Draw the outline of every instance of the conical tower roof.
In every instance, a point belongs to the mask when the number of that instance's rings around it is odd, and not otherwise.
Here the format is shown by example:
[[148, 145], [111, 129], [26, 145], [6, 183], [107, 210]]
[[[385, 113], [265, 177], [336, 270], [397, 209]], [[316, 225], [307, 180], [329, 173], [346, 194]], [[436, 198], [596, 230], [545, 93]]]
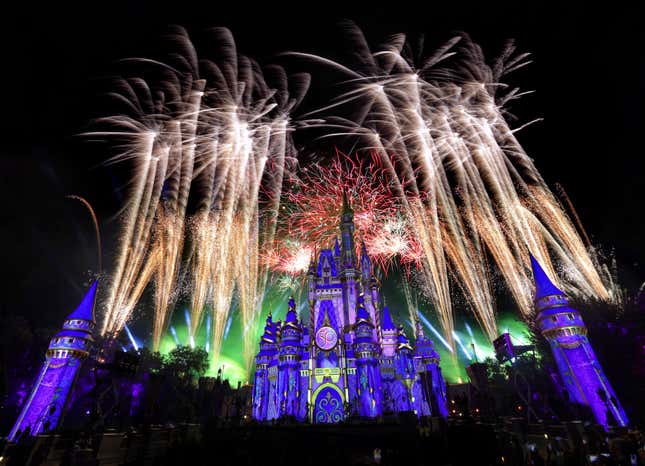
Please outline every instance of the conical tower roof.
[[364, 305], [364, 297], [362, 293], [361, 293], [358, 298], [356, 317], [356, 323], [357, 325], [362, 322], [368, 323], [372, 325], [371, 319], [369, 314]]
[[290, 327], [300, 331], [296, 309], [296, 305], [293, 296], [291, 296], [288, 302], [288, 311], [286, 315], [285, 322], [285, 328]]
[[393, 323], [389, 310], [387, 306], [383, 306], [383, 321], [381, 326], [382, 330], [396, 330], [396, 328], [394, 324]]
[[267, 316], [264, 332], [261, 338], [261, 341], [267, 343], [275, 343], [275, 330], [271, 312]]
[[534, 279], [536, 290], [535, 295], [535, 299], [538, 300], [547, 296], [560, 295], [565, 295], [565, 293], [555, 286], [534, 256], [531, 254], [530, 256]]
[[83, 320], [91, 322], [95, 322], [94, 313], [94, 307], [95, 305], [98, 280], [95, 280], [85, 294], [80, 304], [65, 320]]
[[297, 322], [297, 315], [295, 301], [293, 297], [294, 296], [290, 296], [288, 303], [288, 310], [285, 321], [288, 322]]

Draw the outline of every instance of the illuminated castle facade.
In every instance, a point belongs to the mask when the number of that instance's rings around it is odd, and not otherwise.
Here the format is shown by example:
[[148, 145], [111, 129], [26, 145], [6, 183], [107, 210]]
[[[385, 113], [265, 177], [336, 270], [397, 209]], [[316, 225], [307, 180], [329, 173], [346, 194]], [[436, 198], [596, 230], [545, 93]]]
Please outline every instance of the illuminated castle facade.
[[628, 424], [627, 417], [596, 356], [587, 337], [587, 329], [579, 312], [571, 308], [565, 294], [553, 284], [535, 258], [531, 256], [532, 266], [536, 288], [535, 303], [538, 325], [542, 334], [550, 344], [565, 389], [571, 401], [589, 407], [598, 423], [604, 426], [611, 424], [624, 426]]
[[94, 341], [92, 335], [95, 327], [94, 308], [98, 282], [94, 282], [75, 311], [70, 314], [65, 320], [61, 331], [54, 335], [50, 342], [44, 362], [39, 372], [33, 388], [23, 407], [17, 420], [8, 437], [8, 441], [13, 441], [23, 436], [35, 435], [54, 430], [62, 421], [63, 416], [70, 402], [75, 384], [78, 378], [83, 361], [87, 358]]
[[321, 423], [341, 422], [347, 415], [376, 418], [384, 414], [413, 411], [418, 416], [447, 416], [446, 389], [439, 365], [439, 356], [430, 340], [424, 334], [420, 324], [416, 325], [416, 346], [412, 346], [401, 327], [395, 328], [387, 307], [383, 307], [378, 283], [373, 274], [372, 265], [364, 244], [359, 259], [355, 252], [353, 212], [344, 198], [340, 228], [341, 240], [336, 239], [332, 249], [323, 249], [308, 271], [308, 291], [309, 313], [307, 322], [298, 320], [295, 301], [290, 299], [285, 322], [275, 322], [268, 316], [256, 360], [253, 396], [253, 418], [264, 421], [288, 417], [302, 422]]

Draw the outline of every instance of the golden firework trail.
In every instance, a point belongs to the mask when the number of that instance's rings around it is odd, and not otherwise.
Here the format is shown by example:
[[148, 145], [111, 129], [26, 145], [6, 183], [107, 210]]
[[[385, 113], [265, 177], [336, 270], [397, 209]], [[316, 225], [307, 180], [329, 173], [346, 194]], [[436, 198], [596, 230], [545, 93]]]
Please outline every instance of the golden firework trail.
[[517, 140], [507, 121], [506, 103], [523, 95], [500, 82], [503, 76], [529, 63], [526, 54], [516, 54], [512, 43], [494, 64], [487, 65], [480, 48], [464, 36], [456, 37], [426, 59], [410, 58], [411, 47], [404, 35], [396, 35], [377, 50], [371, 50], [362, 32], [352, 24], [347, 25], [353, 44], [353, 63], [361, 63], [351, 68], [315, 55], [296, 53], [291, 54], [323, 63], [340, 73], [345, 91], [327, 106], [309, 114], [336, 112], [315, 126], [327, 127], [334, 136], [357, 136], [362, 143], [360, 147], [380, 155], [383, 169], [387, 172], [394, 192], [400, 197], [403, 215], [414, 233], [424, 291], [434, 307], [447, 338], [453, 347], [453, 312], [451, 298], [451, 285], [460, 289], [479, 323], [491, 340], [497, 336], [494, 299], [488, 257], [496, 264], [522, 313], [528, 318], [533, 313], [529, 251], [542, 263], [552, 279], [556, 278], [555, 263], [564, 271], [564, 289], [577, 296], [607, 300], [615, 299], [610, 284], [564, 211]]
[[[494, 296], [489, 263], [494, 262], [524, 316], [532, 316], [529, 250], [555, 281], [555, 266], [563, 278], [563, 287], [575, 296], [619, 300], [604, 267], [599, 264], [517, 140], [508, 123], [507, 103], [523, 95], [503, 84], [502, 77], [528, 63], [526, 54], [516, 54], [512, 44], [493, 65], [486, 64], [480, 49], [464, 36], [455, 38], [425, 59], [411, 59], [405, 35], [397, 35], [373, 52], [361, 32], [352, 26], [354, 58], [361, 63], [354, 69], [314, 55], [298, 54], [324, 63], [344, 74], [344, 92], [318, 113], [334, 111], [340, 115], [316, 120], [300, 120], [300, 125], [325, 127], [327, 136], [358, 136], [364, 149], [373, 151], [401, 210], [383, 231], [382, 254], [402, 254], [413, 263], [453, 350], [453, 288], [457, 287], [489, 338], [497, 337]], [[93, 136], [116, 137], [124, 142], [115, 160], [128, 160], [134, 168], [118, 254], [105, 307], [102, 334], [115, 335], [125, 326], [149, 284], [154, 294], [153, 349], [157, 349], [177, 300], [184, 290], [190, 297], [191, 338], [208, 311], [212, 313], [212, 353], [217, 356], [235, 295], [244, 331], [244, 358], [249, 364], [255, 342], [251, 340], [266, 289], [276, 230], [285, 173], [294, 162], [291, 112], [301, 101], [310, 83], [308, 74], [288, 76], [279, 66], [262, 70], [254, 61], [239, 55], [229, 30], [212, 29], [215, 61], [200, 59], [185, 30], [176, 27], [169, 36], [176, 50], [171, 63], [136, 60], [155, 69], [161, 78], [154, 85], [139, 77], [123, 79], [113, 96], [128, 107], [124, 114], [102, 120], [111, 127]], [[311, 249], [282, 266], [289, 270], [301, 270]], [[399, 224], [413, 233], [401, 234]], [[339, 116], [349, 107], [349, 116]]]
[[[191, 341], [206, 312], [212, 312], [212, 355], [218, 355], [233, 296], [237, 294], [243, 328], [250, 329], [257, 318], [267, 279], [268, 268], [258, 262], [260, 250], [270, 247], [274, 239], [276, 218], [282, 192], [283, 174], [292, 157], [290, 112], [302, 100], [310, 82], [307, 74], [287, 76], [281, 68], [273, 66], [263, 71], [254, 61], [238, 55], [231, 33], [222, 27], [211, 30], [216, 61], [200, 60], [186, 32], [175, 27], [169, 37], [177, 51], [172, 63], [137, 60], [157, 68], [163, 79], [153, 85], [140, 78], [123, 79], [114, 96], [129, 107], [129, 113], [101, 120], [114, 128], [91, 135], [117, 137], [124, 141], [123, 150], [114, 160], [130, 160], [134, 169], [129, 201], [125, 211], [120, 249], [113, 274], [102, 327], [102, 334], [116, 335], [130, 318], [145, 289], [152, 281], [154, 297], [153, 349], [157, 350], [177, 299], [184, 287], [190, 297]], [[253, 341], [245, 335], [245, 358], [250, 361]]]

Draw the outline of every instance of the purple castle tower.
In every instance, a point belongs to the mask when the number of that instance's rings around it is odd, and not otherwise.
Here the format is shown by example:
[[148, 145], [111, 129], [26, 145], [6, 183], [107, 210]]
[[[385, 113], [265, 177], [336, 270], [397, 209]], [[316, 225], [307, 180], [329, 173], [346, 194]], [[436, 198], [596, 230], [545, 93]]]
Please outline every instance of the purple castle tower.
[[[269, 367], [274, 365], [275, 357], [277, 354], [277, 329], [272, 320], [272, 316], [270, 313], [267, 318], [264, 333], [261, 338], [260, 347], [260, 351], [256, 357], [256, 370], [254, 380], [254, 392], [253, 417], [257, 419], [272, 419], [276, 417], [277, 409], [269, 399], [269, 393], [275, 393], [275, 378], [272, 382], [269, 378]], [[273, 383], [272, 387], [269, 386]]]
[[282, 398], [279, 412], [281, 416], [290, 416], [299, 417], [300, 410], [299, 405], [300, 386], [299, 381], [299, 368], [301, 356], [301, 345], [302, 329], [298, 321], [293, 297], [291, 297], [288, 304], [289, 308], [286, 317], [285, 321], [281, 329], [281, 337], [279, 345], [278, 384], [277, 391], [282, 394]]
[[364, 299], [362, 293], [358, 300], [358, 309], [356, 313], [356, 321], [354, 325], [354, 343], [353, 347], [356, 366], [356, 375], [357, 379], [356, 394], [358, 401], [358, 411], [361, 416], [373, 418], [382, 414], [381, 394], [381, 379], [378, 358], [381, 350], [375, 337], [374, 332], [375, 327], [371, 320], [370, 316], [364, 306]]
[[446, 388], [439, 363], [441, 358], [438, 353], [434, 348], [433, 341], [426, 337], [420, 321], [416, 322], [416, 338], [415, 361], [416, 370], [421, 375], [416, 380], [413, 389], [414, 400], [417, 411], [422, 415], [429, 415], [432, 413], [447, 417], [448, 412]]
[[587, 337], [587, 329], [578, 311], [569, 307], [569, 303], [564, 293], [554, 285], [535, 258], [531, 255], [531, 260], [536, 288], [535, 303], [538, 324], [542, 334], [550, 344], [557, 366], [566, 390], [572, 401], [589, 407], [598, 423], [606, 427], [612, 423], [624, 426], [628, 424], [626, 415], [598, 361]]
[[86, 359], [94, 341], [92, 335], [95, 326], [94, 309], [97, 287], [97, 281], [95, 281], [85, 295], [79, 306], [64, 321], [62, 330], [52, 337], [45, 359], [32, 390], [15, 424], [8, 437], [9, 442], [23, 435], [33, 435], [53, 430], [61, 423], [81, 367], [82, 361]]

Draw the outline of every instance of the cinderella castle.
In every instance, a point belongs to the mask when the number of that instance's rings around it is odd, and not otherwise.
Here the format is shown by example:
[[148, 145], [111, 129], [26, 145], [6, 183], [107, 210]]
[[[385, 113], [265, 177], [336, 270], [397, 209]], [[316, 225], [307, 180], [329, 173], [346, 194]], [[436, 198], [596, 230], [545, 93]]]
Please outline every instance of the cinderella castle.
[[418, 416], [448, 416], [445, 384], [439, 366], [439, 358], [432, 341], [425, 336], [421, 325], [417, 322], [415, 346], [411, 344], [403, 329], [394, 325], [387, 306], [383, 306], [378, 283], [373, 274], [372, 264], [363, 243], [359, 259], [356, 253], [354, 234], [353, 212], [344, 196], [340, 225], [341, 241], [336, 240], [332, 249], [323, 249], [308, 270], [309, 322], [299, 321], [295, 301], [291, 297], [284, 322], [275, 322], [269, 314], [256, 359], [253, 395], [253, 417], [261, 422], [288, 416], [301, 422], [322, 423], [337, 423], [349, 415], [373, 418], [392, 413], [413, 412]]

